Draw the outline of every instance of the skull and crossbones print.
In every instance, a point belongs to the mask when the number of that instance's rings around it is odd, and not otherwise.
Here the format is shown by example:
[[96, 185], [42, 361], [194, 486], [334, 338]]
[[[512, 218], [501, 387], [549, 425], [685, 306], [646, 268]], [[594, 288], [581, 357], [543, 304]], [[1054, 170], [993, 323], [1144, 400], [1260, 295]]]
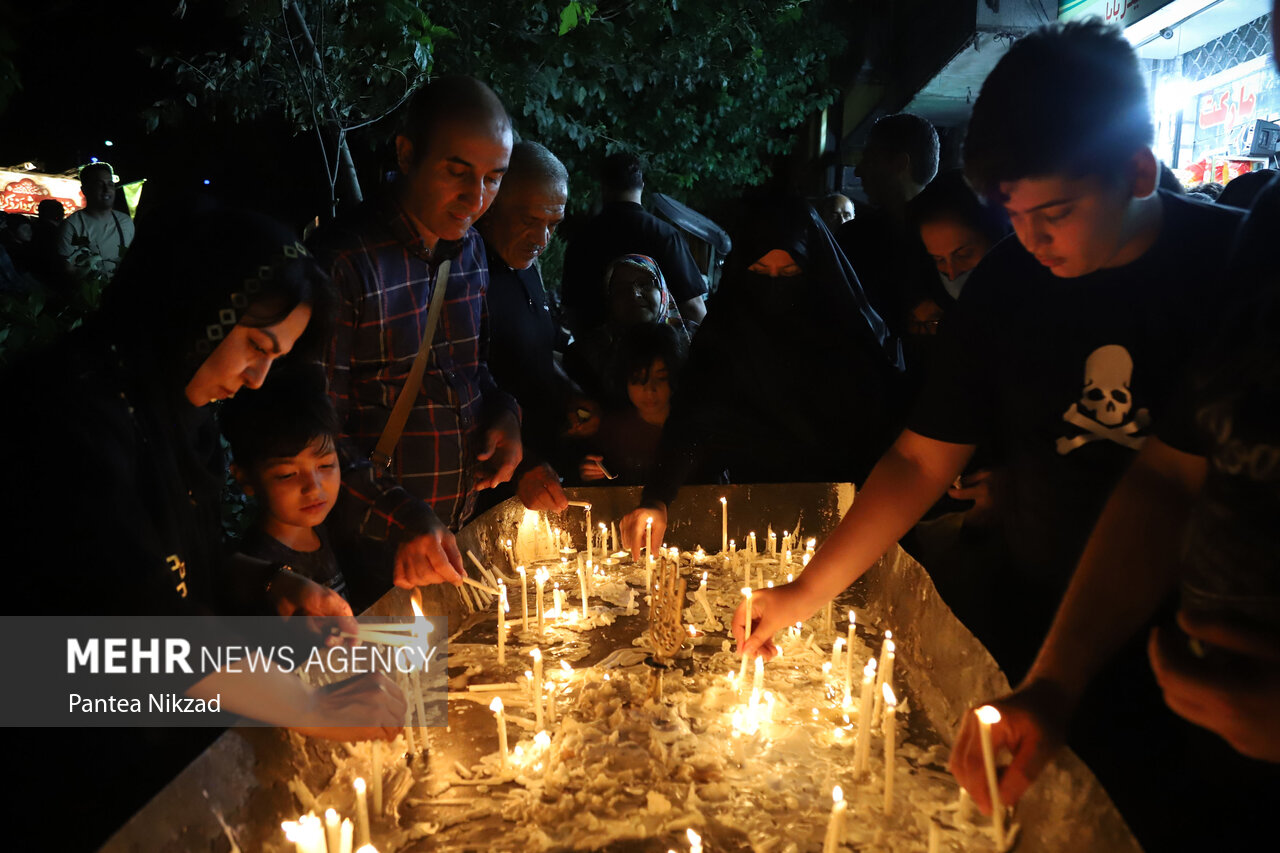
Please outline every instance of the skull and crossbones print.
[[1113, 344], [1100, 347], [1092, 352], [1086, 360], [1084, 385], [1080, 399], [1069, 406], [1063, 416], [1065, 422], [1079, 431], [1075, 436], [1057, 438], [1056, 451], [1062, 456], [1093, 441], [1106, 440], [1135, 450], [1141, 448], [1146, 438], [1137, 434], [1150, 425], [1150, 415], [1145, 407], [1132, 412], [1133, 398], [1131, 387], [1133, 364], [1131, 356], [1123, 346]]

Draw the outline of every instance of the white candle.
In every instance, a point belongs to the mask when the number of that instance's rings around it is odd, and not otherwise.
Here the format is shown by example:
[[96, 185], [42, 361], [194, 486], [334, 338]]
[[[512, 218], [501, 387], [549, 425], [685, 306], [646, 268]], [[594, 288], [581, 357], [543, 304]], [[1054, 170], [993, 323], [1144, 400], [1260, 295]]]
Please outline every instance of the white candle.
[[879, 687], [886, 682], [886, 676], [891, 674], [891, 668], [888, 663], [889, 659], [895, 652], [895, 646], [892, 639], [892, 630], [886, 630], [879, 661], [879, 667], [877, 677], [876, 691], [875, 714], [879, 715], [881, 711], [882, 694]]
[[579, 567], [577, 572], [580, 583], [580, 589], [582, 602], [581, 607], [582, 617], [584, 620], [588, 618], [588, 597], [586, 576], [582, 567]]
[[941, 853], [941, 845], [940, 826], [935, 820], [931, 820], [930, 824], [928, 840], [928, 849], [927, 853]]
[[823, 853], [837, 853], [843, 834], [843, 817], [847, 807], [841, 787], [837, 785], [833, 789], [832, 795], [833, 799], [833, 806], [823, 845]]
[[501, 697], [495, 697], [488, 707], [495, 713], [497, 728], [502, 772], [508, 771], [509, 759], [504, 704]]
[[883, 683], [882, 688], [885, 707], [884, 718], [882, 725], [885, 741], [884, 753], [885, 757], [884, 812], [886, 816], [892, 814], [894, 786], [894, 765], [896, 741], [896, 706], [897, 702], [891, 687], [888, 683]]
[[353, 841], [354, 835], [354, 827], [349, 817], [342, 820], [340, 831], [339, 853], [352, 853], [354, 845]]
[[619, 538], [616, 521], [610, 522], [611, 536], [611, 553], [619, 553]]
[[768, 549], [767, 554], [771, 557], [776, 554], [777, 538], [770, 525], [768, 531]]
[[851, 608], [848, 612], [849, 621], [847, 638], [845, 646], [847, 652], [845, 664], [844, 689], [844, 701], [846, 705], [851, 699], [851, 694], [853, 671], [853, 652], [855, 639], [856, 615]]
[[528, 630], [529, 622], [528, 593], [528, 587], [526, 571], [524, 566], [518, 566], [517, 571], [521, 579], [522, 595], [522, 629]]
[[[855, 773], [859, 774], [865, 772], [868, 765], [869, 749], [870, 744], [873, 697], [873, 692], [877, 662], [875, 658], [870, 658], [864, 668], [859, 710], [859, 723], [854, 765]], [[852, 655], [851, 649], [848, 653]]]
[[600, 561], [602, 564], [608, 556], [608, 528], [603, 522], [599, 523], [600, 533], [599, 539], [600, 549]]
[[[424, 652], [420, 675], [416, 674], [413, 682], [415, 703], [420, 727], [426, 725], [426, 717], [425, 708], [422, 696], [422, 684], [426, 679], [429, 660]], [[413, 635], [420, 648], [426, 647], [431, 625], [427, 621], [416, 599], [411, 599], [411, 605], [415, 618], [415, 627]], [[427, 746], [425, 733], [421, 738], [421, 745], [424, 750]]]
[[382, 745], [380, 741], [374, 739], [371, 743], [371, 766], [373, 810], [373, 814], [382, 814]]
[[545, 619], [544, 596], [546, 582], [549, 578], [549, 573], [543, 566], [535, 572], [536, 592], [536, 599], [537, 621], [538, 631], [541, 636], [545, 631]]
[[499, 665], [503, 665], [505, 661], [506, 613], [508, 607], [506, 583], [499, 579], [498, 584], [499, 592], [497, 626], [497, 660]]
[[832, 656], [830, 666], [832, 672], [838, 671], [840, 651], [845, 646], [845, 639], [838, 636], [833, 643]]
[[1001, 718], [999, 711], [989, 704], [976, 708], [975, 713], [979, 721], [982, 750], [992, 810], [993, 825], [998, 849], [1004, 847], [1004, 809], [1000, 799], [999, 788], [993, 745], [991, 735], [991, 726], [999, 722]]
[[368, 844], [371, 839], [369, 825], [369, 816], [365, 780], [359, 776], [353, 781], [357, 799], [357, 841], [361, 844]]
[[553, 612], [556, 619], [563, 618], [564, 610], [564, 592], [560, 589], [558, 581], [553, 584]]
[[543, 686], [543, 673], [542, 654], [540, 649], [534, 648], [530, 653], [534, 661], [533, 670], [533, 680], [532, 687], [537, 729], [544, 729]]
[[591, 543], [593, 532], [591, 512], [591, 503], [586, 503], [584, 507], [585, 514], [584, 527], [584, 532], [586, 551], [586, 555], [588, 559], [591, 557]]
[[[752, 591], [751, 587], [747, 586], [742, 588], [741, 592], [746, 597], [746, 609], [744, 627], [744, 644], [751, 634], [752, 622]], [[739, 690], [745, 689], [748, 658], [744, 650], [742, 657], [741, 669], [739, 675]]]
[[708, 572], [703, 572], [699, 589], [696, 596], [704, 609], [705, 617], [705, 621], [710, 621], [712, 617], [712, 613], [707, 594], [707, 588]]
[[755, 657], [754, 674], [751, 696], [751, 705], [757, 704], [762, 693], [764, 669], [764, 657], [759, 655]]
[[516, 565], [513, 552], [513, 543], [511, 539], [506, 539], [504, 545], [504, 549], [507, 553], [509, 570]]
[[325, 822], [326, 846], [329, 853], [336, 853], [340, 850], [341, 838], [341, 825], [338, 814], [334, 809], [330, 808], [326, 810], [324, 818]]
[[728, 553], [729, 549], [728, 543], [727, 526], [727, 498], [721, 495], [720, 500], [722, 507], [722, 549], [721, 553]]
[[691, 828], [687, 828], [686, 834], [690, 844], [690, 853], [703, 853], [701, 836]]
[[646, 566], [652, 561], [652, 529], [653, 521], [652, 517], [647, 517], [646, 524], [645, 551]]

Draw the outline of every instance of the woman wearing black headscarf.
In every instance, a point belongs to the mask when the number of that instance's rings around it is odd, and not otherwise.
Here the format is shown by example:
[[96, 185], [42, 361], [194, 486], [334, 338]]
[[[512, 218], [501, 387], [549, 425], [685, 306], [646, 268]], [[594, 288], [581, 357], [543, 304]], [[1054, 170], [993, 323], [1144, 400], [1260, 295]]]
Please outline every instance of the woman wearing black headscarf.
[[[284, 615], [297, 611], [354, 629], [352, 613], [338, 595], [274, 565], [231, 561], [224, 552], [220, 514], [226, 471], [212, 403], [261, 384], [274, 361], [323, 337], [331, 299], [328, 280], [290, 231], [263, 216], [223, 211], [147, 222], [120, 268], [100, 312], [50, 352], [32, 353], [6, 373], [0, 385], [7, 408], [0, 429], [0, 454], [8, 485], [0, 493], [0, 546], [9, 584], [3, 610], [14, 615], [117, 615], [126, 617], [250, 612], [269, 601]], [[90, 729], [64, 729], [55, 739], [16, 738], [17, 760], [34, 790], [49, 789], [69, 770], [80, 776], [76, 820], [58, 830], [61, 850], [96, 844], [218, 734], [215, 729]], [[242, 674], [215, 673], [190, 686], [191, 697], [221, 692], [223, 710], [281, 724], [355, 723], [391, 727], [404, 718], [400, 692], [379, 676], [353, 680], [339, 690], [315, 690], [278, 671]], [[350, 728], [337, 736], [388, 736], [388, 730]]]
[[692, 345], [689, 362], [662, 436], [657, 474], [644, 490], [640, 508], [624, 519], [624, 543], [653, 516], [655, 537], [665, 528], [665, 511], [682, 484], [693, 478], [708, 479], [725, 470], [733, 483], [861, 481], [893, 436], [897, 422], [895, 385], [902, 368], [901, 346], [869, 304], [850, 265], [811, 206], [797, 199], [754, 206], [737, 238], [721, 289]]

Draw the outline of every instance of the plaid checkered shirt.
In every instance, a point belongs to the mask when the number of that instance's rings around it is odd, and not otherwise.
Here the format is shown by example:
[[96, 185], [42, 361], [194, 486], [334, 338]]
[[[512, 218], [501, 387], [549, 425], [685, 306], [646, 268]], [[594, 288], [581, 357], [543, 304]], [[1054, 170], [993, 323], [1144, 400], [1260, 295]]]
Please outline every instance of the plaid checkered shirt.
[[[520, 416], [516, 401], [497, 387], [487, 367], [488, 327], [486, 300], [488, 273], [484, 244], [473, 228], [458, 242], [439, 242], [434, 252], [428, 251], [406, 211], [390, 198], [364, 204], [350, 223], [339, 222], [317, 237], [317, 253], [324, 258], [339, 294], [339, 309], [333, 341], [326, 357], [330, 390], [344, 427], [345, 455], [357, 468], [344, 470], [343, 487], [349, 498], [364, 506], [359, 533], [377, 539], [392, 538], [400, 530], [421, 530], [424, 502], [454, 531], [460, 527], [475, 509], [475, 456], [482, 444], [484, 429], [504, 410]], [[440, 260], [452, 257], [443, 309], [419, 392], [387, 471], [374, 471], [368, 461], [419, 350]]]

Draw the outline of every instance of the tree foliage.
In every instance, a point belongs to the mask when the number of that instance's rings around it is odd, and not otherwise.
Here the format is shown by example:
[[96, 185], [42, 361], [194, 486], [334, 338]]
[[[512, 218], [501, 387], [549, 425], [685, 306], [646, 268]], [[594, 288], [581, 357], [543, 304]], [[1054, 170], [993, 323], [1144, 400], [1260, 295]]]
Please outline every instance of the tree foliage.
[[[767, 179], [771, 158], [791, 149], [791, 130], [831, 102], [834, 91], [825, 85], [828, 60], [844, 48], [844, 39], [836, 29], [823, 23], [823, 0], [671, 0], [667, 2], [529, 3], [516, 12], [506, 0], [474, 0], [466, 4], [424, 3], [429, 14], [457, 37], [436, 43], [436, 69], [470, 73], [491, 83], [511, 108], [523, 136], [546, 144], [579, 176], [609, 153], [622, 150], [638, 152], [648, 163], [648, 183], [697, 201], [700, 197], [728, 195]], [[571, 200], [575, 208], [587, 204], [588, 193], [575, 191]]]
[[[470, 0], [466, 3], [413, 0], [226, 0], [221, 4], [239, 24], [239, 45], [187, 55], [157, 55], [155, 61], [173, 70], [184, 90], [182, 97], [159, 101], [147, 118], [153, 123], [184, 108], [207, 109], [211, 101], [220, 114], [238, 122], [272, 112], [285, 114], [300, 131], [328, 129], [342, 135], [376, 120], [401, 102], [405, 93], [431, 73], [470, 73], [490, 83], [510, 107], [522, 136], [548, 145], [577, 176], [608, 154], [625, 149], [640, 154], [648, 164], [649, 184], [693, 199], [730, 194], [768, 178], [770, 160], [792, 147], [790, 131], [831, 102], [834, 91], [826, 85], [826, 65], [845, 45], [839, 30], [823, 22], [824, 0], [668, 0], [662, 2], [555, 0], [514, 4], [506, 0]], [[296, 5], [313, 35], [319, 61], [309, 64], [297, 26], [290, 27], [289, 8]], [[570, 204], [579, 209], [588, 202], [589, 193], [575, 192]], [[338, 165], [330, 144], [325, 156], [332, 178]]]

